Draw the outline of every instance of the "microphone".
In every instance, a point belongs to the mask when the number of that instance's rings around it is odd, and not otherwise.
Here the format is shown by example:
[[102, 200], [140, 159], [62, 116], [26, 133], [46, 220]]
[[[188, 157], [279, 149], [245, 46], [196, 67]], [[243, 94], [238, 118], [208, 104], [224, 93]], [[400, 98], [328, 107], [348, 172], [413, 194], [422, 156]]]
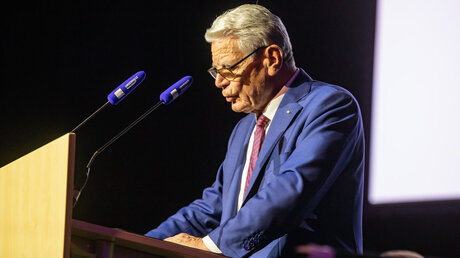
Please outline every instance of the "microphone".
[[[190, 87], [193, 82], [193, 78], [190, 76], [185, 76], [170, 87], [166, 90], [160, 95], [160, 101], [158, 102], [148, 110], [129, 125], [100, 148], [94, 152], [87, 165], [86, 166], [87, 170], [85, 182], [84, 183], [80, 190], [74, 190], [74, 208], [81, 193], [85, 187], [89, 177], [90, 172], [90, 168], [96, 157], [101, 153], [109, 146], [147, 116], [154, 110], [158, 108], [161, 104], [169, 104], [186, 91]], [[116, 92], [116, 88], [111, 94]], [[122, 85], [118, 86], [121, 87]]]
[[160, 99], [164, 104], [168, 104], [170, 103], [183, 93], [183, 92], [187, 90], [193, 82], [193, 78], [190, 76], [185, 76], [170, 87], [166, 90], [160, 95]]
[[121, 84], [116, 88], [107, 96], [108, 102], [107, 102], [88, 117], [70, 132], [72, 133], [79, 129], [83, 125], [87, 122], [103, 109], [110, 103], [113, 105], [117, 105], [120, 102], [140, 84], [144, 79], [146, 75], [144, 71], [139, 71], [133, 75]]
[[144, 79], [146, 75], [144, 71], [139, 71], [124, 82], [110, 93], [107, 97], [109, 101], [112, 105], [116, 105], [120, 102], [140, 84]]

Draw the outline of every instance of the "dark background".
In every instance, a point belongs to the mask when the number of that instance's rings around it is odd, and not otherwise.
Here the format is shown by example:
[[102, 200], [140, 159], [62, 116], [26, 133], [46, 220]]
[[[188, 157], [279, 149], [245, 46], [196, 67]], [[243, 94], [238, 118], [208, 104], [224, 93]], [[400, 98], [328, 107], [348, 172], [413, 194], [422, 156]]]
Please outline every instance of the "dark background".
[[[142, 70], [147, 74], [145, 81], [128, 97], [117, 106], [110, 106], [77, 132], [75, 183], [78, 189], [83, 183], [86, 165], [93, 152], [158, 101], [159, 94], [176, 81], [186, 75], [193, 75], [195, 82], [188, 91], [170, 105], [162, 106], [106, 150], [94, 162], [88, 184], [73, 212], [73, 218], [110, 227], [116, 227], [141, 234], [156, 226], [180, 208], [200, 196], [202, 190], [213, 182], [217, 169], [225, 154], [227, 141], [233, 127], [243, 115], [232, 112], [206, 71], [211, 65], [210, 47], [204, 40], [203, 34], [215, 17], [228, 9], [249, 1], [107, 1], [81, 1], [77, 3], [51, 2], [21, 2], [2, 10], [2, 68], [0, 146], [0, 167], [71, 130], [86, 117], [107, 101], [105, 96], [135, 72]], [[368, 145], [372, 137], [369, 133], [372, 95], [373, 45], [376, 3], [372, 0], [334, 1], [315, 1], [286, 0], [259, 2], [281, 17], [290, 34], [297, 66], [304, 68], [313, 78], [343, 86], [355, 95], [362, 109]], [[460, 228], [459, 223], [460, 201], [372, 206], [366, 203], [364, 222], [364, 246], [368, 254], [393, 249], [408, 249], [428, 255], [452, 257], [460, 256], [459, 244]]]

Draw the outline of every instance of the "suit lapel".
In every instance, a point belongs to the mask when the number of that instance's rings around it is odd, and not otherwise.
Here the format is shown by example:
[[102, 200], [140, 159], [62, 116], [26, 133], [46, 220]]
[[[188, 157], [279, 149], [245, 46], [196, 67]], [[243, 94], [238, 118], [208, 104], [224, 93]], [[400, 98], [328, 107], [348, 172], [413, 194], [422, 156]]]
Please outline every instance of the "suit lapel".
[[255, 124], [254, 116], [251, 114], [242, 119], [245, 119], [240, 126], [238, 133], [232, 143], [233, 146], [239, 146], [239, 148], [230, 148], [236, 152], [231, 154], [235, 156], [236, 160], [233, 160], [229, 163], [232, 164], [233, 168], [227, 169], [232, 173], [230, 176], [230, 183], [227, 187], [227, 191], [223, 191], [228, 193], [224, 198], [223, 202], [225, 207], [223, 211], [222, 218], [222, 222], [236, 215], [237, 211], [237, 207], [238, 199], [240, 188], [242, 171], [245, 163], [246, 155], [247, 148], [252, 131]]
[[273, 149], [298, 113], [303, 107], [296, 102], [310, 92], [311, 83], [308, 83], [312, 80], [302, 69], [286, 93], [276, 112], [261, 148], [251, 179], [250, 183], [248, 187], [243, 205], [247, 201], [246, 197], [250, 192], [269, 157]]

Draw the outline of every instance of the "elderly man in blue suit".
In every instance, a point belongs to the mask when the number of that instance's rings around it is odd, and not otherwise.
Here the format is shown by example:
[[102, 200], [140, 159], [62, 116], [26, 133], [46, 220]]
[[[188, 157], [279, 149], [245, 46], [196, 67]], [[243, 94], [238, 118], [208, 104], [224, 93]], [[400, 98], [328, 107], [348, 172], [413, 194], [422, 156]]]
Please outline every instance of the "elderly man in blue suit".
[[248, 113], [235, 127], [229, 139], [227, 154], [218, 171], [216, 180], [211, 187], [205, 189], [201, 198], [180, 210], [146, 235], [152, 237], [222, 254], [232, 257], [291, 257], [297, 245], [312, 243], [331, 246], [337, 250], [350, 253], [362, 253], [362, 218], [364, 151], [364, 139], [361, 115], [358, 104], [352, 95], [341, 87], [314, 80], [295, 64], [289, 36], [281, 20], [261, 5], [243, 5], [218, 16], [204, 36], [211, 46], [213, 64], [209, 71], [233, 111]]

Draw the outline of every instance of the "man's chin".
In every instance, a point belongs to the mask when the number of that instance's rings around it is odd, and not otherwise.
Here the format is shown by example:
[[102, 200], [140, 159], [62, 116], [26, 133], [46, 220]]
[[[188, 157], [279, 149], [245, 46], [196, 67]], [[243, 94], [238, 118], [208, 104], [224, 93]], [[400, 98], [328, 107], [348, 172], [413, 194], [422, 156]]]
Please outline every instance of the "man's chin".
[[241, 103], [235, 102], [234, 101], [231, 105], [233, 111], [239, 113], [243, 112], [244, 113], [253, 113], [251, 106], [247, 105], [241, 105]]
[[233, 111], [239, 113], [244, 111], [236, 107], [234, 107], [233, 103], [232, 105], [232, 109]]

